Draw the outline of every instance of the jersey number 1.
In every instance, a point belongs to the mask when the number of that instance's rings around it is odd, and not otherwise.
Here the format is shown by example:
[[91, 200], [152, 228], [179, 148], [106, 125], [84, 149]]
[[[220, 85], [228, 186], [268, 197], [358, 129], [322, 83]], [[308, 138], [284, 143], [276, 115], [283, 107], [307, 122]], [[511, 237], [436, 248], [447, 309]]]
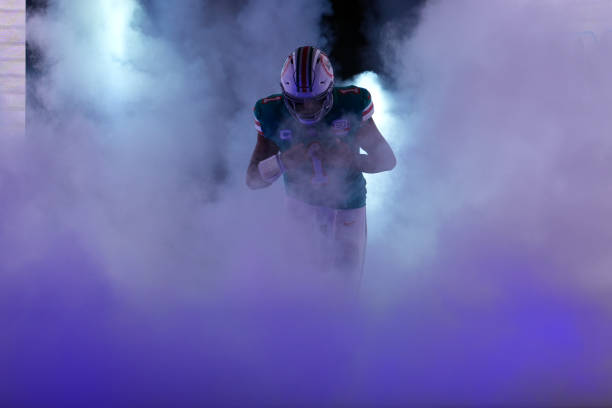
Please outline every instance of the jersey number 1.
[[313, 176], [311, 179], [311, 183], [315, 185], [321, 185], [327, 183], [328, 177], [324, 172], [322, 162], [320, 157], [318, 153], [321, 149], [320, 144], [315, 142], [310, 145], [308, 149], [308, 154], [311, 160], [313, 168]]

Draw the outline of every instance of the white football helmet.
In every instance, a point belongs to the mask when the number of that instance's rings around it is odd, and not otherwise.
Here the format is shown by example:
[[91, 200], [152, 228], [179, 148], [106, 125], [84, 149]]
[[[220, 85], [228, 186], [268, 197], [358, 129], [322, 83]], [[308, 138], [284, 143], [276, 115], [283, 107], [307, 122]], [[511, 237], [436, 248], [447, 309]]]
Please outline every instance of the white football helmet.
[[303, 46], [298, 48], [287, 57], [281, 72], [281, 85], [284, 102], [289, 112], [300, 122], [307, 125], [316, 123], [331, 110], [333, 103], [333, 94], [334, 76], [332, 67], [328, 58], [320, 49], [310, 46]]

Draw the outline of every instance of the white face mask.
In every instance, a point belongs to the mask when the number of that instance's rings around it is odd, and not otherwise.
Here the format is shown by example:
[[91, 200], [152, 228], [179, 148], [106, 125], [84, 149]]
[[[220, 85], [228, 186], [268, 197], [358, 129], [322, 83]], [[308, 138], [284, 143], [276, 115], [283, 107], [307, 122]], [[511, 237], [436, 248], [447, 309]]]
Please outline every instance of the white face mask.
[[330, 111], [333, 104], [333, 87], [330, 87], [330, 89], [321, 95], [313, 98], [296, 98], [291, 96], [284, 92], [284, 101], [287, 108], [292, 115], [299, 121], [304, 124], [314, 124], [320, 120]]

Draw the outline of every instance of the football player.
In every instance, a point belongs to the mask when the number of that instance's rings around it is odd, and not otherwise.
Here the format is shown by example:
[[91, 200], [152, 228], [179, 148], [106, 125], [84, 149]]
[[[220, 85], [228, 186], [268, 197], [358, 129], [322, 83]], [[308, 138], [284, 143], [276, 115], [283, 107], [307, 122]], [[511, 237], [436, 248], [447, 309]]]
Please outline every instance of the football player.
[[[302, 46], [293, 51], [285, 60], [280, 76], [281, 93], [258, 100], [254, 108], [257, 141], [247, 171], [246, 184], [253, 189], [266, 187], [283, 175], [288, 206], [291, 213], [315, 227], [329, 255], [329, 263], [342, 279], [353, 288], [358, 288], [362, 277], [366, 240], [366, 182], [362, 173], [376, 173], [393, 169], [396, 163], [394, 154], [372, 119], [374, 109], [370, 94], [366, 89], [354, 86], [335, 87], [333, 70], [328, 58], [320, 49], [310, 46]], [[367, 154], [360, 154], [362, 148]]]

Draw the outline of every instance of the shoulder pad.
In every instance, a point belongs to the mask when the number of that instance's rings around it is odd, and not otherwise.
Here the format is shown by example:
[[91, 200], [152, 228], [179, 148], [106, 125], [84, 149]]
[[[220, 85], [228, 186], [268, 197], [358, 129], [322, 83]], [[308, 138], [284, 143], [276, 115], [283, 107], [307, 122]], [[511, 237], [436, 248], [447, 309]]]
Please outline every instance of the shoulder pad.
[[258, 100], [255, 105], [254, 110], [256, 116], [268, 110], [272, 109], [282, 103], [282, 94], [275, 94]]
[[273, 94], [257, 101], [254, 107], [254, 113], [255, 127], [259, 135], [263, 135], [269, 130], [269, 126], [278, 120], [283, 103], [281, 94]]
[[342, 98], [359, 113], [361, 114], [362, 121], [366, 121], [371, 118], [374, 112], [374, 109], [370, 94], [367, 89], [351, 85], [352, 86], [338, 87], [337, 89]]

